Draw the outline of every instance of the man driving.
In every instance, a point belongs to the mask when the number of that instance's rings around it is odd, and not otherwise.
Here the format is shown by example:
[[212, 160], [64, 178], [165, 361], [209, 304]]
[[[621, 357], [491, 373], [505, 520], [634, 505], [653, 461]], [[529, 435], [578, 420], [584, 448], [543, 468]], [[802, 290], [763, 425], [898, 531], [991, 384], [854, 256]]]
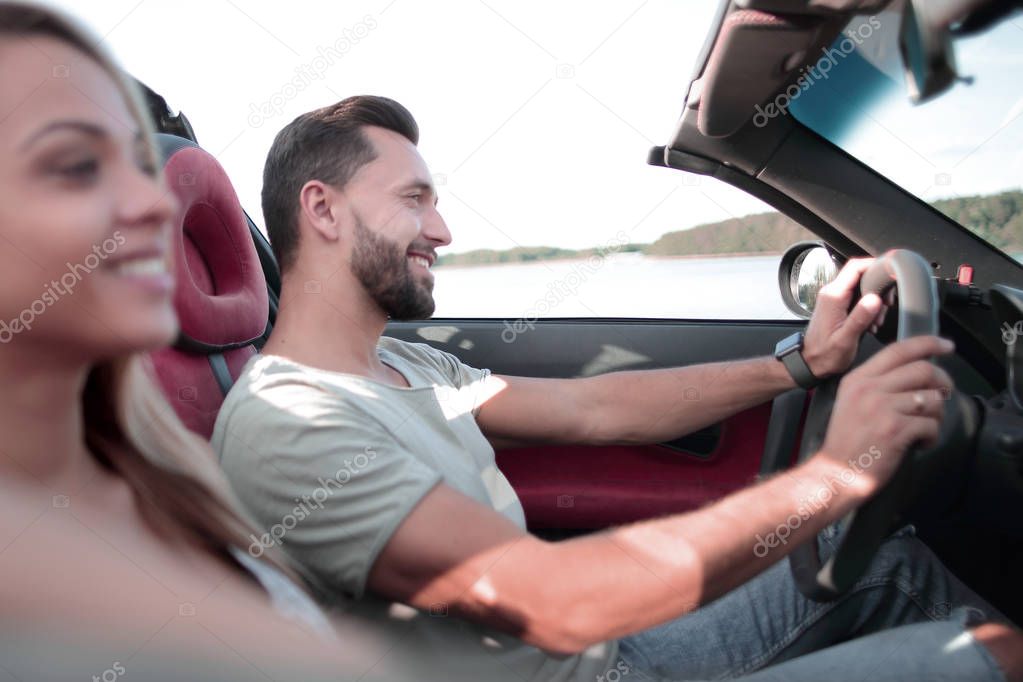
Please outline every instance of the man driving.
[[[822, 449], [797, 467], [689, 513], [648, 520], [559, 542], [548, 542], [528, 533], [521, 502], [495, 463], [494, 448], [514, 441], [605, 445], [665, 442], [718, 422], [797, 386], [786, 364], [770, 357], [656, 370], [614, 372], [580, 379], [541, 379], [494, 375], [429, 346], [381, 336], [389, 320], [424, 320], [434, 312], [432, 263], [451, 240], [426, 163], [418, 152], [419, 127], [405, 107], [385, 97], [358, 96], [296, 118], [275, 139], [264, 170], [263, 210], [283, 279], [279, 316], [262, 354], [250, 360], [220, 411], [212, 441], [236, 493], [267, 534], [253, 538], [252, 554], [279, 543], [306, 571], [324, 605], [361, 612], [394, 628], [393, 660], [414, 666], [422, 679], [597, 680], [786, 679], [1021, 679], [1021, 636], [1001, 615], [952, 576], [907, 527], [884, 542], [865, 573], [841, 599], [821, 604], [800, 594], [782, 557], [820, 534], [822, 557], [834, 551], [837, 521], [872, 497], [890, 477], [913, 442], [934, 443], [951, 378], [928, 359], [953, 351], [951, 341], [921, 336], [887, 346], [843, 377]], [[859, 278], [872, 261], [855, 258], [822, 290], [798, 357], [802, 371], [821, 379], [849, 371], [862, 335], [882, 321], [886, 306], [872, 293], [849, 309]], [[792, 527], [786, 542], [762, 542], [827, 487], [832, 494]], [[700, 401], [681, 400], [685, 387], [697, 388]]]

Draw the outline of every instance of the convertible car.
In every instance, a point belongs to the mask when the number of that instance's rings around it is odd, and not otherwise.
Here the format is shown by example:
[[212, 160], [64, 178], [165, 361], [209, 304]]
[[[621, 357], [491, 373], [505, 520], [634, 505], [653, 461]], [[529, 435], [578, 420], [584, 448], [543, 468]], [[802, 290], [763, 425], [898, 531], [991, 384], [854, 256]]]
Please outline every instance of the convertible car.
[[[876, 108], [885, 88], [897, 87], [902, 100], [934, 102], [956, 85], [955, 42], [1004, 21], [1017, 3], [856, 0], [724, 0], [719, 8], [673, 132], [647, 154], [647, 162], [671, 171], [709, 176], [757, 197], [814, 233], [818, 240], [794, 244], [781, 260], [777, 285], [796, 319], [776, 320], [547, 318], [513, 343], [500, 342], [506, 319], [437, 319], [389, 324], [387, 335], [435, 345], [470, 364], [504, 374], [568, 378], [603, 371], [677, 366], [772, 354], [778, 341], [804, 328], [817, 290], [847, 258], [869, 255], [881, 257], [861, 288], [887, 294], [893, 303], [884, 325], [862, 342], [858, 362], [899, 337], [936, 332], [956, 340], [956, 354], [940, 362], [955, 380], [941, 444], [910, 456], [889, 489], [847, 521], [843, 550], [829, 566], [816, 566], [805, 548], [790, 560], [801, 589], [814, 598], [831, 599], [846, 587], [886, 532], [910, 522], [952, 569], [1017, 622], [1023, 622], [1023, 595], [1017, 579], [1023, 564], [1023, 375], [1016, 337], [1023, 333], [1023, 266], [989, 240], [927, 203], [857, 156], [847, 144], [866, 121], [879, 122]], [[836, 380], [810, 393], [798, 389], [672, 442], [639, 447], [512, 447], [499, 451], [499, 464], [515, 487], [534, 532], [555, 539], [644, 518], [694, 509], [786, 467], [814, 450], [827, 425]], [[161, 96], [147, 89], [163, 147], [168, 181], [181, 201], [177, 303], [183, 332], [175, 347], [154, 354], [154, 367], [169, 398], [189, 427], [208, 437], [221, 401], [246, 360], [259, 350], [276, 318], [280, 276], [266, 238], [242, 210], [226, 172], [201, 148], [186, 116], [170, 110]], [[678, 399], [699, 402], [698, 390], [679, 385]], [[709, 296], [707, 291], [667, 290], [661, 296]]]

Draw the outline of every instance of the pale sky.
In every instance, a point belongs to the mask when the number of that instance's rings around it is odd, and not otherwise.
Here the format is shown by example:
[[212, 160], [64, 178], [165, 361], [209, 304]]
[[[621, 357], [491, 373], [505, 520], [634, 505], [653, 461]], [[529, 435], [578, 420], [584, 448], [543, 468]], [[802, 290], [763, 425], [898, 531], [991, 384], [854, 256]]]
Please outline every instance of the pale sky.
[[[648, 148], [668, 142], [717, 2], [709, 0], [624, 0], [615, 2], [530, 0], [354, 0], [350, 1], [112, 0], [90, 4], [53, 0], [75, 14], [103, 38], [126, 67], [189, 116], [201, 144], [223, 163], [251, 217], [262, 226], [259, 198], [263, 160], [275, 133], [295, 116], [353, 94], [372, 93], [396, 98], [414, 112], [422, 131], [420, 149], [439, 185], [441, 209], [454, 235], [448, 252], [530, 245], [585, 247], [609, 242], [622, 229], [635, 241], [649, 242], [669, 231], [770, 209], [766, 205], [719, 182], [645, 165]], [[929, 195], [952, 194], [955, 187], [924, 187], [934, 165], [912, 170], [913, 157], [928, 156], [929, 149], [909, 152], [887, 172], [904, 175], [907, 188]], [[977, 170], [973, 179], [962, 172], [960, 188], [999, 189], [1007, 183]], [[1020, 61], [1023, 27], [1017, 20], [1003, 43]], [[952, 142], [937, 129], [915, 147]], [[971, 132], [980, 139], [997, 130], [986, 120]], [[1023, 167], [1022, 144], [1015, 145], [1013, 167]], [[1019, 64], [1000, 78], [1020, 83]], [[1014, 144], [1022, 126], [1017, 119], [1009, 128]]]
[[[1023, 16], [1018, 14], [1012, 19], [1001, 23], [988, 32], [954, 42], [958, 73], [964, 78], [947, 92], [916, 107], [906, 97], [894, 35], [890, 42], [892, 54], [885, 64], [874, 63], [893, 78], [884, 97], [870, 105], [858, 128], [841, 144], [852, 154], [909, 191], [928, 200], [947, 197], [989, 193], [1023, 186]], [[884, 12], [879, 18], [887, 28], [898, 29]]]

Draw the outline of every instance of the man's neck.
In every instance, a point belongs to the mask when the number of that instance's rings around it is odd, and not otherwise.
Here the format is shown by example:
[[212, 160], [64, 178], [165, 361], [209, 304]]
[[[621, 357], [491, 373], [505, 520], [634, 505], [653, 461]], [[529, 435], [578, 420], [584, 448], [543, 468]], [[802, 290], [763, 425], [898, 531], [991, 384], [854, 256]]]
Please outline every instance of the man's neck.
[[393, 381], [393, 373], [380, 360], [377, 354], [377, 344], [387, 323], [387, 316], [374, 302], [367, 297], [360, 286], [353, 282], [309, 285], [309, 280], [300, 276], [286, 276], [282, 284], [280, 311], [273, 330], [262, 353], [278, 355], [316, 368], [359, 375], [384, 381]]

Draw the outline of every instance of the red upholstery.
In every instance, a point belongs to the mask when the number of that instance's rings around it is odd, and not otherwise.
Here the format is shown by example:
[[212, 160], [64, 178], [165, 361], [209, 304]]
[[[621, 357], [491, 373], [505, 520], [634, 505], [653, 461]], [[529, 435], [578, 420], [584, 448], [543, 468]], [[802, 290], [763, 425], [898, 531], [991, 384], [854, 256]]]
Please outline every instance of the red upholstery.
[[209, 439], [223, 395], [210, 363], [209, 355], [222, 354], [232, 379], [236, 379], [243, 365], [257, 351], [253, 343], [267, 328], [269, 306], [266, 283], [244, 213], [235, 192], [222, 167], [210, 154], [186, 141], [160, 135], [166, 158], [165, 167], [166, 181], [180, 202], [174, 238], [176, 285], [174, 300], [182, 331], [175, 346], [152, 353], [153, 366], [160, 384], [179, 416], [190, 429]]
[[[208, 439], [212, 434], [216, 418], [225, 397], [216, 381], [206, 355], [192, 353], [171, 347], [154, 352], [151, 356], [158, 380], [166, 395], [179, 417], [188, 428]], [[224, 353], [232, 378], [236, 380], [242, 367], [256, 351], [255, 346], [249, 345], [244, 347]]]
[[[754, 482], [758, 475], [772, 404], [768, 402], [740, 412], [723, 422], [720, 440], [714, 452], [705, 461], [654, 445], [593, 447], [589, 446], [539, 446], [498, 451], [498, 465], [513, 486], [523, 505], [530, 529], [553, 528], [597, 529], [644, 519], [694, 510]], [[802, 427], [801, 423], [793, 455], [798, 453]]]

